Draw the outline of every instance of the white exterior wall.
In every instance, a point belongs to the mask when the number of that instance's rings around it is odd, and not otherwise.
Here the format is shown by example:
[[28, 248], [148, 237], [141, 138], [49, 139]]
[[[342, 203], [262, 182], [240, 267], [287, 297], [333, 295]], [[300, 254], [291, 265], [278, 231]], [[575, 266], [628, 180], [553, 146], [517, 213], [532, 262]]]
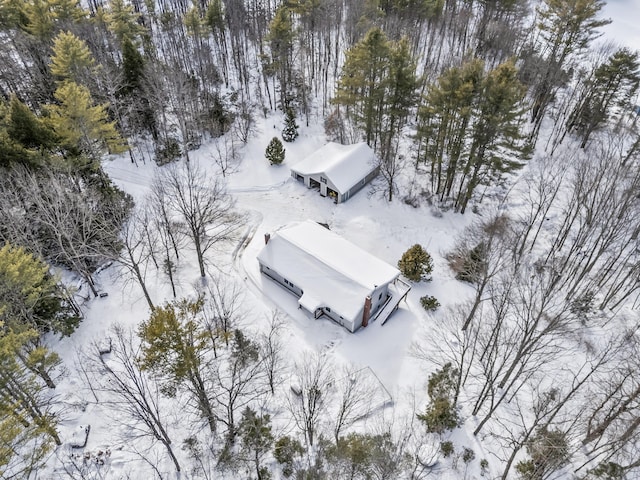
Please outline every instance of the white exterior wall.
[[[324, 173], [322, 174], [316, 174], [310, 175], [305, 178], [305, 183], [307, 187], [311, 188], [310, 179], [312, 178], [320, 184], [320, 194], [323, 196], [328, 196], [327, 187], [338, 193], [340, 195], [341, 193], [338, 189]], [[323, 177], [327, 181], [325, 182], [322, 181]]]
[[[341, 203], [349, 198], [348, 192], [340, 192], [333, 182], [323, 173], [322, 174], [302, 175], [304, 178], [304, 183], [307, 188], [312, 188], [310, 179], [312, 179], [320, 184], [320, 192], [321, 196], [328, 196], [327, 187], [334, 191], [338, 193], [337, 203]], [[300, 175], [296, 172], [292, 171], [291, 175], [295, 179], [297, 179], [297, 175]], [[357, 189], [352, 192], [354, 193], [362, 187], [361, 186]], [[356, 184], [360, 185], [363, 179]], [[326, 181], [326, 183], [322, 181], [323, 177]]]
[[388, 284], [377, 287], [371, 295], [372, 299], [371, 316], [383, 305], [386, 300], [388, 292]]
[[[365, 299], [362, 299], [362, 307], [354, 319], [349, 319], [342, 317], [340, 313], [329, 306], [321, 308], [323, 314], [353, 333], [361, 328]], [[286, 283], [284, 277], [272, 269], [260, 264], [260, 271], [267, 276], [281, 285], [299, 298], [303, 293], [295, 284], [296, 279], [289, 279], [289, 284]], [[388, 284], [377, 287], [371, 294], [372, 302], [370, 319], [386, 301], [388, 289]], [[311, 316], [315, 316], [315, 312], [308, 312]], [[290, 284], [293, 283], [293, 288]]]
[[[353, 320], [342, 318], [340, 318], [340, 313], [333, 310], [330, 313], [323, 309], [324, 314], [328, 316], [333, 320], [346, 328], [351, 332], [354, 332], [361, 328], [362, 324], [362, 316], [364, 311], [365, 297], [362, 300], [362, 306], [357, 315]], [[370, 318], [372, 318], [385, 302], [388, 294], [388, 284], [385, 284], [378, 287], [371, 293], [372, 303], [370, 314]]]

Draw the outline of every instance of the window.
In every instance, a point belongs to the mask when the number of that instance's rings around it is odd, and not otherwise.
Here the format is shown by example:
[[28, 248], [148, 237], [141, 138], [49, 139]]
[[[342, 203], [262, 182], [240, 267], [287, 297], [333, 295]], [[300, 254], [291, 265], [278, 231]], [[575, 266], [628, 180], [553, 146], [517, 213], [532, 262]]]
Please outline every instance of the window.
[[330, 313], [331, 311], [332, 310], [328, 307], [327, 306], [326, 311]]
[[324, 177], [320, 177], [321, 182], [325, 184], [327, 184], [327, 179]]
[[382, 298], [382, 291], [379, 295], [378, 301], [379, 300]]

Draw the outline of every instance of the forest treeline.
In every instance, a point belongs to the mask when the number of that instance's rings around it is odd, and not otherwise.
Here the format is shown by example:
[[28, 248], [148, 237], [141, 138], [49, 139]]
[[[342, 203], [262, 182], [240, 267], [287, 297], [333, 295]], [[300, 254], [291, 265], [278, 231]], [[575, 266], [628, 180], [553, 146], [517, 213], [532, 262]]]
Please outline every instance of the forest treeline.
[[[0, 474], [18, 479], [32, 474], [61, 440], [57, 428], [62, 407], [55, 395], [60, 359], [41, 342], [44, 334], [71, 335], [83, 314], [73, 298], [99, 295], [95, 272], [112, 261], [141, 289], [152, 315], [138, 330], [112, 329], [110, 346], [88, 346], [81, 364], [96, 400], [125, 409], [127, 421], [142, 424], [142, 438], [162, 446], [178, 472], [183, 467], [163, 416], [163, 399], [183, 392], [187, 415], [206, 426], [211, 438], [188, 438], [183, 446], [201, 476], [246, 468], [254, 478], [270, 478], [265, 462], [276, 459], [282, 472], [302, 478], [421, 478], [429, 473], [425, 435], [441, 435], [473, 416], [476, 434], [491, 435], [509, 454], [499, 459], [502, 478], [550, 479], [580, 454], [584, 464], [574, 465], [576, 478], [624, 478], [637, 472], [640, 429], [640, 380], [632, 360], [638, 356], [637, 321], [621, 324], [615, 314], [638, 303], [638, 192], [640, 139], [634, 107], [640, 81], [639, 52], [598, 40], [604, 0], [60, 0], [0, 0], [0, 372]], [[439, 366], [429, 381], [430, 404], [400, 430], [384, 424], [374, 435], [347, 431], [368, 409], [356, 401], [366, 387], [347, 381], [329, 402], [319, 392], [336, 379], [318, 359], [290, 366], [301, 380], [298, 394], [283, 393], [276, 372], [286, 371], [277, 337], [282, 325], [274, 318], [269, 335], [250, 339], [235, 309], [240, 293], [220, 287], [221, 279], [189, 301], [177, 298], [176, 283], [183, 249], [194, 249], [201, 278], [207, 277], [208, 257], [216, 246], [237, 238], [246, 220], [224, 188], [224, 177], [234, 171], [242, 146], [254, 135], [256, 119], [278, 111], [287, 116], [289, 129], [283, 140], [295, 140], [295, 123], [323, 123], [328, 139], [348, 143], [365, 140], [377, 153], [382, 180], [379, 187], [387, 200], [465, 212], [488, 198], [520, 206], [516, 214], [502, 213], [473, 226], [450, 255], [452, 268], [477, 291], [472, 302], [446, 314], [457, 329], [444, 331], [437, 349], [418, 344], [416, 354]], [[138, 204], [112, 184], [100, 165], [106, 154], [127, 154], [133, 163], [154, 161], [165, 166], [146, 198]], [[222, 178], [213, 177], [189, 162], [189, 151], [214, 141], [213, 158]], [[166, 276], [175, 300], [165, 306], [146, 289], [148, 271]], [[268, 412], [279, 409], [287, 411], [297, 434], [276, 436]], [[80, 293], [67, 290], [52, 269], [67, 269], [82, 279]], [[62, 461], [70, 477], [98, 474], [73, 457]], [[583, 360], [575, 370], [565, 366], [566, 350]], [[567, 387], [546, 388], [541, 372]], [[531, 168], [514, 188], [515, 174], [529, 162]], [[534, 405], [534, 417], [521, 414], [521, 405]], [[338, 418], [331, 428], [321, 428], [325, 417]], [[475, 460], [465, 449], [464, 464]]]

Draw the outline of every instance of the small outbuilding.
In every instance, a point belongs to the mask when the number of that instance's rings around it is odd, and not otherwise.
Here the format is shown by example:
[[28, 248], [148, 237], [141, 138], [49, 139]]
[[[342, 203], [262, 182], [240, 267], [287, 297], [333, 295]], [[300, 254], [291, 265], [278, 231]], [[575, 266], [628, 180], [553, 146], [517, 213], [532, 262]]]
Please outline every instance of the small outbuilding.
[[329, 196], [337, 203], [342, 203], [350, 198], [361, 189], [377, 175], [379, 170], [374, 152], [365, 142], [350, 145], [346, 145], [330, 142], [290, 169], [292, 177], [304, 184], [309, 188], [313, 188], [319, 191], [321, 196]]
[[408, 292], [411, 286], [399, 278], [401, 272], [316, 222], [308, 220], [287, 225], [271, 234], [265, 234], [265, 245], [257, 257], [262, 273], [278, 283], [298, 297], [299, 308], [303, 309], [316, 319], [324, 315], [353, 332], [374, 320], [384, 323]]

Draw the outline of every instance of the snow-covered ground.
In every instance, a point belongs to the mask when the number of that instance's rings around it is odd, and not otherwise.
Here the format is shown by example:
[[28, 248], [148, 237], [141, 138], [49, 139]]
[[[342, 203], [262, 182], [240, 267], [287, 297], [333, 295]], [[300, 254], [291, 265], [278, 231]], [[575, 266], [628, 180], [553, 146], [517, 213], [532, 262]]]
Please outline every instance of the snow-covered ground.
[[[257, 135], [242, 148], [236, 172], [227, 177], [228, 189], [236, 200], [238, 209], [249, 213], [243, 243], [208, 256], [210, 277], [239, 283], [246, 292], [243, 307], [249, 320], [247, 326], [254, 330], [266, 329], [272, 311], [277, 310], [284, 313], [286, 329], [284, 339], [287, 359], [294, 361], [312, 351], [325, 355], [332, 361], [370, 368], [394, 398], [394, 412], [412, 408], [414, 391], [419, 403], [426, 399], [426, 383], [429, 373], [420, 362], [409, 355], [409, 349], [418, 329], [426, 329], [433, 318], [420, 307], [419, 298], [427, 294], [436, 296], [443, 306], [456, 304], [473, 292], [471, 288], [455, 280], [443, 256], [452, 246], [457, 233], [473, 220], [474, 214], [461, 215], [450, 212], [435, 216], [427, 206], [415, 208], [398, 199], [389, 204], [380, 194], [371, 195], [366, 187], [345, 204], [334, 204], [330, 198], [324, 198], [291, 178], [288, 169], [326, 143], [321, 127], [301, 128], [299, 139], [286, 145], [286, 160], [281, 166], [270, 166], [263, 153], [269, 140], [280, 133], [283, 121], [279, 115], [260, 120]], [[416, 284], [399, 309], [384, 326], [375, 322], [354, 334], [325, 318], [314, 320], [298, 309], [297, 299], [283, 288], [260, 274], [256, 257], [264, 242], [263, 234], [289, 222], [309, 219], [328, 224], [331, 229], [391, 265], [395, 265], [403, 252], [414, 243], [421, 243], [434, 258], [433, 281]], [[52, 341], [52, 347], [59, 352], [67, 369], [57, 390], [70, 406], [61, 427], [63, 437], [69, 439], [84, 425], [92, 425], [85, 452], [110, 451], [109, 467], [114, 479], [144, 467], [125, 439], [130, 432], [104, 411], [101, 404], [95, 402], [80, 371], [75, 368], [78, 351], [95, 341], [100, 342], [111, 325], [118, 324], [135, 328], [149, 316], [149, 309], [138, 285], [119, 275], [115, 265], [99, 273], [96, 280], [107, 297], [87, 299], [83, 306], [86, 318], [70, 338]], [[127, 154], [105, 160], [104, 169], [118, 186], [140, 201], [148, 193], [158, 166], [152, 163], [132, 164]], [[194, 253], [188, 250], [186, 259], [181, 259], [178, 272], [178, 296], [191, 296], [200, 280]], [[173, 299], [164, 273], [148, 279], [151, 295], [157, 305]], [[189, 154], [191, 160], [215, 176], [219, 174], [211, 155], [212, 142]], [[179, 439], [188, 437], [190, 427], [171, 423]], [[60, 460], [52, 459], [48, 468], [61, 468]]]

